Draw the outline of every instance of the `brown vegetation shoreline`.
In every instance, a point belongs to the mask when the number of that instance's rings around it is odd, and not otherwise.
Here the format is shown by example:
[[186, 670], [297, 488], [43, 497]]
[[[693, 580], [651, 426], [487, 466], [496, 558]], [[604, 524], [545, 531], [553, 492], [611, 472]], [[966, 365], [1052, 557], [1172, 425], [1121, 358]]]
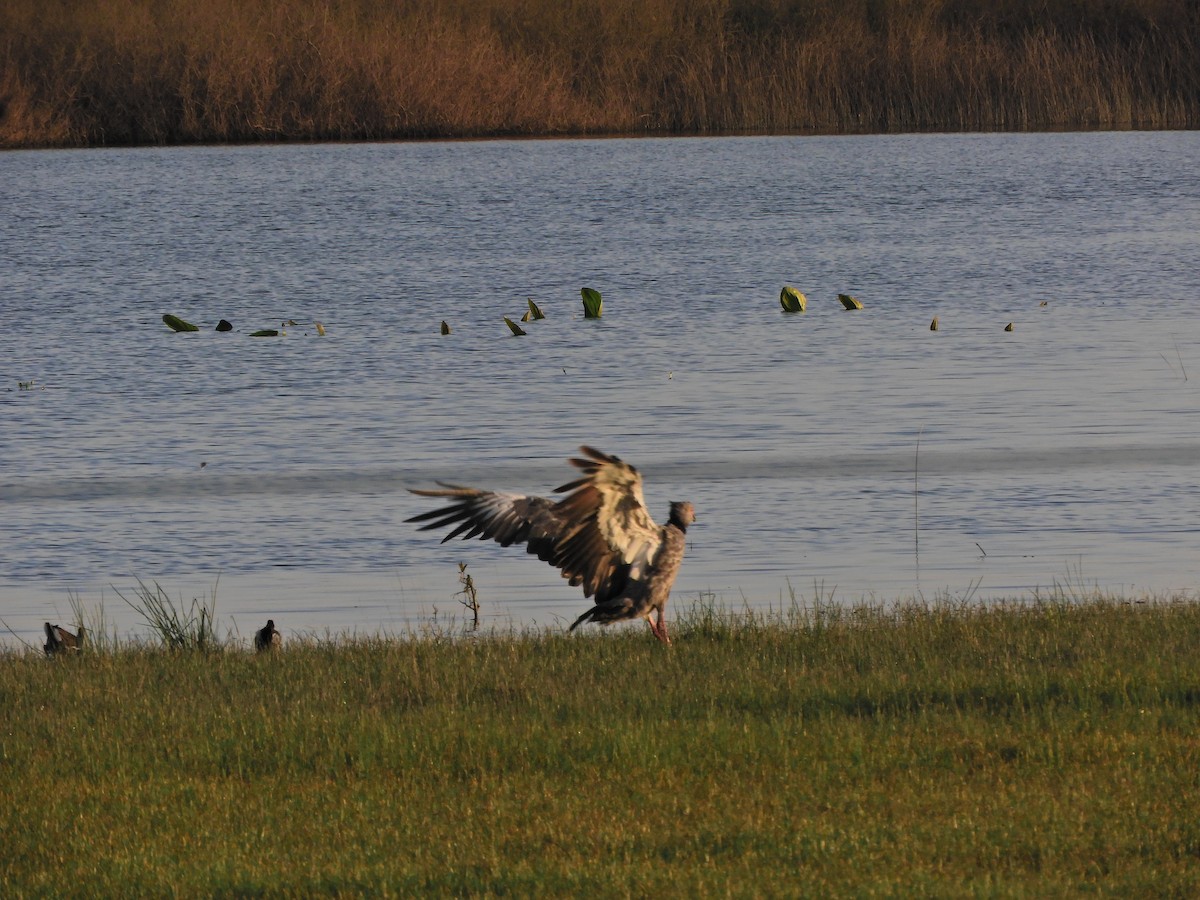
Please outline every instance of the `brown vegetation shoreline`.
[[276, 0], [270, 3], [229, 0], [12, 0], [0, 6], [0, 144], [2, 148], [324, 140], [368, 140], [513, 136], [1200, 128], [1200, 7], [1191, 0], [574, 0], [408, 0]]

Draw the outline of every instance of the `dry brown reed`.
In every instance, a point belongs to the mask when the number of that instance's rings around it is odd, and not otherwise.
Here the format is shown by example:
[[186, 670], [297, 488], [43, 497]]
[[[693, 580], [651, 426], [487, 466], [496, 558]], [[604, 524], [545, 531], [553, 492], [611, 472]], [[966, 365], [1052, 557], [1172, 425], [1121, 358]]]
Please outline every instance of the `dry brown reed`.
[[517, 0], [10, 0], [0, 5], [0, 147], [611, 133], [819, 132], [1079, 128], [1188, 128], [1200, 125], [1200, 4], [1189, 0]]

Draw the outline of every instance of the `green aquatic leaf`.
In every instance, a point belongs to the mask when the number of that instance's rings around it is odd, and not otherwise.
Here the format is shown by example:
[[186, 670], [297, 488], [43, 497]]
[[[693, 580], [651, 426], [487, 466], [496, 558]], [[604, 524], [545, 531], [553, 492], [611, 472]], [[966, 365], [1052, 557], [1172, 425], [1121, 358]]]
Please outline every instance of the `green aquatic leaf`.
[[803, 312], [806, 308], [807, 299], [803, 293], [791, 286], [786, 286], [781, 290], [780, 297], [781, 305], [784, 310], [790, 312]]
[[164, 314], [162, 318], [165, 324], [175, 332], [194, 332], [199, 331], [199, 327], [180, 318], [171, 314]]
[[516, 323], [506, 316], [504, 320], [514, 335], [524, 335], [527, 333]]
[[602, 300], [601, 295], [598, 291], [585, 287], [581, 289], [581, 294], [583, 302], [585, 318], [600, 318], [602, 314]]

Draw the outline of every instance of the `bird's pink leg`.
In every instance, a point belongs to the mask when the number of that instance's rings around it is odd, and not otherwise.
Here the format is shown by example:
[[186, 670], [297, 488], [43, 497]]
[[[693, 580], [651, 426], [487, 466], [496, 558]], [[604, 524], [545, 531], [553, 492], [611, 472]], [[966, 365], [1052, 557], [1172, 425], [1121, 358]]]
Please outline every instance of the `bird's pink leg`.
[[667, 633], [666, 625], [663, 616], [662, 610], [658, 610], [657, 615], [657, 623], [652, 617], [648, 616], [647, 621], [650, 626], [653, 633], [662, 643], [670, 645], [671, 641]]

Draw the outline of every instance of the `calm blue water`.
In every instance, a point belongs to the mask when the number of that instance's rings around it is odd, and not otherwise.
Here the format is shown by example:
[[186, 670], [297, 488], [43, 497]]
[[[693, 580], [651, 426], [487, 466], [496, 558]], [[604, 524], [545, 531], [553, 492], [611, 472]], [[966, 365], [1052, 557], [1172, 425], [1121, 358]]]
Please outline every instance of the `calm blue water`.
[[[175, 598], [218, 596], [217, 616], [245, 636], [270, 614], [287, 633], [396, 630], [465, 613], [456, 603], [457, 561], [469, 562], [489, 623], [545, 626], [586, 609], [581, 596], [538, 560], [482, 542], [447, 544], [402, 522], [428, 505], [406, 491], [439, 479], [543, 494], [572, 476], [564, 461], [584, 441], [620, 455], [644, 470], [652, 513], [664, 518], [669, 500], [692, 499], [699, 513], [674, 603], [705, 597], [762, 608], [789, 596], [887, 600], [940, 594], [998, 598], [1063, 587], [1191, 593], [1200, 580], [1200, 132], [497, 142], [0, 153], [0, 618], [31, 640], [44, 620], [69, 617], [68, 592], [104, 609], [123, 632], [141, 627], [116, 594], [156, 580]], [[549, 316], [512, 337], [500, 317], [519, 318], [531, 296]], [[783, 315], [776, 297], [785, 283], [809, 295], [807, 314]], [[603, 292], [604, 319], [583, 321], [579, 287]], [[171, 334], [160, 320], [169, 311], [203, 326], [200, 334]], [[298, 321], [279, 339], [250, 339], [249, 330]], [[867, 308], [844, 312], [836, 293], [854, 292]], [[238, 331], [212, 332], [222, 317]]]

